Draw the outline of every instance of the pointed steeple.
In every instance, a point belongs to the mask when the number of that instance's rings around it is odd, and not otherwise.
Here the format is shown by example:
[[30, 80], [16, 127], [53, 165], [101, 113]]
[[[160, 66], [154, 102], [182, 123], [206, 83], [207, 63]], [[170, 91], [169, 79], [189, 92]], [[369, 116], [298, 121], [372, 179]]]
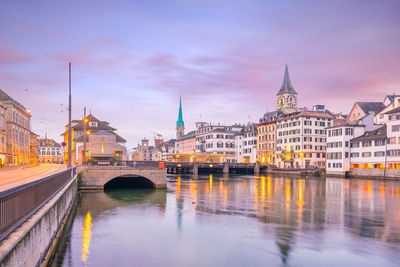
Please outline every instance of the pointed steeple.
[[179, 110], [177, 124], [177, 129], [181, 124], [184, 128], [184, 124], [182, 112], [181, 98], [180, 96], [180, 101]]
[[290, 81], [289, 72], [288, 73], [288, 68], [287, 63], [285, 67], [284, 79], [281, 87], [277, 95], [288, 94], [296, 94], [297, 96], [297, 93], [293, 87]]

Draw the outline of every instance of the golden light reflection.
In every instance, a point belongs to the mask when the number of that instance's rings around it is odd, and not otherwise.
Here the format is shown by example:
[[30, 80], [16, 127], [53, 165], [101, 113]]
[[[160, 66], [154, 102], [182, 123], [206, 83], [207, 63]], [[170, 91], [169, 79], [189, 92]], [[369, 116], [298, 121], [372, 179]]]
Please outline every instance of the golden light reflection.
[[266, 178], [267, 177], [263, 176], [261, 178], [261, 200], [264, 201], [265, 199], [265, 193], [266, 189], [265, 191], [266, 185], [265, 187], [266, 183]]
[[256, 179], [254, 182], [254, 195], [255, 209], [257, 209], [258, 205], [258, 182]]
[[180, 198], [181, 188], [181, 175], [178, 175], [176, 185], [176, 194], [177, 198]]
[[90, 211], [87, 211], [87, 212], [84, 219], [83, 236], [82, 251], [81, 255], [81, 259], [83, 263], [87, 263], [89, 253], [89, 249], [91, 237], [92, 217]]
[[244, 178], [243, 183], [243, 191], [246, 191], [246, 181]]
[[190, 190], [192, 193], [193, 204], [196, 204], [197, 196], [197, 192], [196, 181], [194, 180], [192, 180], [190, 186]]
[[271, 198], [271, 177], [267, 177], [267, 199], [270, 200]]
[[290, 202], [291, 198], [291, 191], [290, 180], [285, 179], [285, 198], [286, 202]]
[[210, 174], [209, 179], [209, 190], [210, 188], [209, 194], [209, 198], [212, 199], [212, 192], [213, 180], [213, 176], [214, 175]]
[[303, 179], [299, 180], [298, 187], [298, 218], [299, 226], [302, 222], [302, 215], [304, 202], [303, 201], [304, 190], [303, 183]]

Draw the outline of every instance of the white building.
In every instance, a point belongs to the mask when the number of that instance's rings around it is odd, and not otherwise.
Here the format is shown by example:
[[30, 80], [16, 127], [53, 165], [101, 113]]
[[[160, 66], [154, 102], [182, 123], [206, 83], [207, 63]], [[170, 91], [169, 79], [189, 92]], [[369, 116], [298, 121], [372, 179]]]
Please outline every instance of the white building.
[[241, 132], [244, 126], [238, 124], [230, 125], [214, 124], [202, 122], [196, 122], [196, 154], [203, 154], [214, 155], [225, 162], [234, 162], [235, 160], [236, 135]]
[[371, 131], [367, 131], [362, 135], [351, 140], [351, 155], [350, 162], [352, 170], [355, 169], [384, 169], [386, 157], [385, 156], [386, 129], [386, 125]]
[[359, 120], [358, 123], [338, 125], [335, 125], [327, 129], [327, 147], [326, 170], [327, 174], [332, 174], [345, 175], [345, 172], [350, 170], [350, 155], [351, 151], [350, 144], [350, 140], [354, 138], [362, 135], [366, 131], [370, 131], [378, 128], [382, 126], [374, 125], [374, 113], [369, 113]]
[[326, 169], [326, 174], [335, 174], [344, 175], [346, 171], [350, 171], [350, 140], [363, 134], [365, 130], [365, 125], [352, 124], [348, 124], [344, 125], [334, 126], [327, 128]]
[[385, 116], [386, 113], [399, 107], [400, 107], [400, 95], [387, 95], [384, 100], [383, 104], [385, 105], [385, 108], [381, 110], [381, 111], [377, 113], [374, 120], [375, 124], [385, 124], [388, 120], [388, 116]]
[[387, 123], [386, 121], [387, 131], [387, 168], [399, 170], [400, 168], [400, 107], [398, 107], [384, 114], [387, 119]]
[[235, 158], [236, 163], [255, 163], [257, 160], [257, 129], [256, 124], [250, 123], [244, 128], [243, 128], [241, 132], [236, 135]]
[[309, 167], [325, 168], [326, 138], [326, 132], [325, 128], [332, 126], [334, 117], [328, 113], [324, 112], [306, 111], [300, 111], [282, 116], [277, 122], [276, 146], [277, 160], [277, 166], [281, 168], [311, 168]]

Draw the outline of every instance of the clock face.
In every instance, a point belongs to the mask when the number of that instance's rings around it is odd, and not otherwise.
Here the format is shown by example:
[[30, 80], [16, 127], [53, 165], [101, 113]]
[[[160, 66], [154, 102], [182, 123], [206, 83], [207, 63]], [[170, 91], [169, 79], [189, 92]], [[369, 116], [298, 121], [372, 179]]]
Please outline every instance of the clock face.
[[289, 96], [288, 97], [288, 101], [287, 101], [289, 106], [292, 107], [296, 107], [297, 105], [297, 100], [295, 96], [291, 95]]
[[284, 102], [285, 102], [283, 97], [281, 96], [279, 96], [277, 100], [277, 104], [278, 108], [282, 108], [284, 106]]

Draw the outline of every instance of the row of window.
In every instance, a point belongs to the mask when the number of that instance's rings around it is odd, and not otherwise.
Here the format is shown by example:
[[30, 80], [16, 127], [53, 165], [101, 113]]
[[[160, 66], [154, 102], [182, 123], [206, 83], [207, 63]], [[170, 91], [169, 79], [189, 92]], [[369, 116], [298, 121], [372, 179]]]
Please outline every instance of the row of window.
[[[340, 136], [344, 135], [343, 134], [342, 128], [338, 129], [336, 129], [328, 130], [328, 137]], [[353, 128], [345, 128], [345, 135], [348, 136], [352, 136], [353, 134]]]

